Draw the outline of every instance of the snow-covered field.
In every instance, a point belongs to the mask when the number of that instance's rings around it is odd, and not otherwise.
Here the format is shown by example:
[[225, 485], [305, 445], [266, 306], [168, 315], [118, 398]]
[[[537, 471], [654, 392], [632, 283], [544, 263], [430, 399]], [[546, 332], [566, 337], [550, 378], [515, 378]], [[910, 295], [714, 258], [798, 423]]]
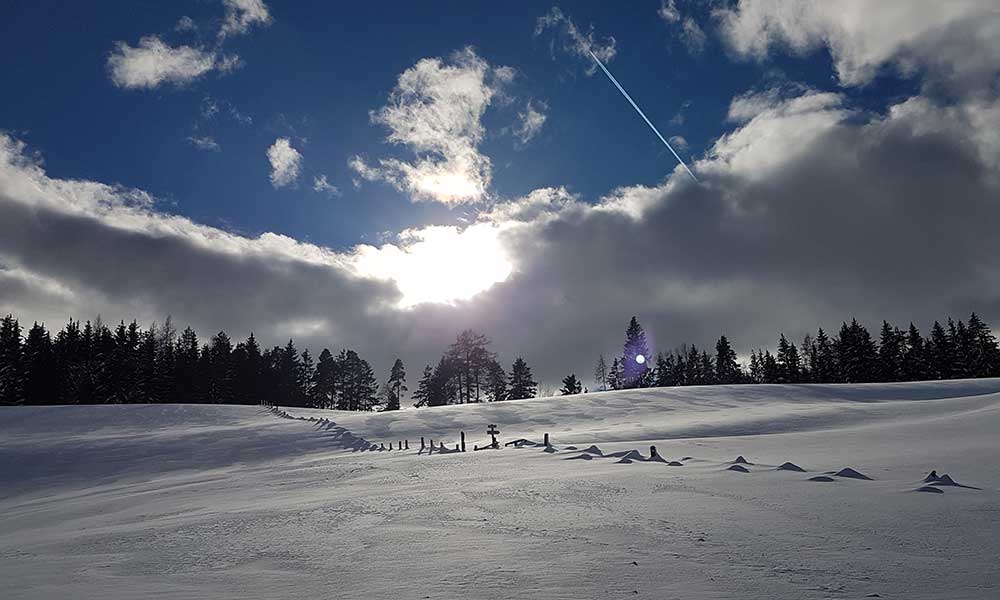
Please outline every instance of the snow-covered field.
[[[673, 388], [372, 414], [286, 409], [290, 419], [257, 407], [179, 405], [0, 408], [0, 597], [5, 598], [542, 598], [548, 599], [621, 598], [1000, 598], [1000, 379], [908, 384]], [[534, 446], [475, 452], [491, 422], [501, 429], [501, 442], [550, 434], [556, 453]], [[469, 453], [420, 453], [419, 437], [456, 444], [463, 429], [468, 435]], [[635, 449], [648, 458], [651, 443], [670, 464], [581, 453], [594, 444], [606, 455]], [[968, 487], [924, 483], [931, 469]], [[406, 441], [410, 450], [366, 451], [364, 447]], [[850, 467], [871, 480], [837, 475]], [[805, 471], [776, 469], [787, 460]], [[740, 454], [750, 464], [731, 470]]]

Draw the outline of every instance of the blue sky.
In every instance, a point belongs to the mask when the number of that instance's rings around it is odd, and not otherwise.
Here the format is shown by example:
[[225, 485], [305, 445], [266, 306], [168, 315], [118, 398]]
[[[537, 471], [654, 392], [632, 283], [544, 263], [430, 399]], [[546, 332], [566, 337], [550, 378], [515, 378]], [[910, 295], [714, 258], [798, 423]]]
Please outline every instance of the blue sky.
[[[471, 44], [488, 63], [516, 69], [510, 106], [492, 106], [484, 117], [487, 135], [481, 149], [494, 162], [493, 194], [512, 199], [539, 187], [563, 185], [593, 200], [617, 187], [638, 183], [653, 185], [674, 169], [674, 161], [603, 76], [585, 76], [586, 62], [551, 50], [552, 35], [535, 36], [535, 22], [550, 7], [533, 2], [514, 2], [502, 8], [469, 2], [371, 3], [282, 2], [269, 5], [273, 23], [225, 41], [225, 51], [238, 54], [245, 65], [225, 75], [211, 73], [194, 81], [138, 90], [121, 89], [108, 78], [107, 60], [117, 40], [133, 45], [151, 33], [172, 44], [211, 45], [224, 13], [220, 2], [167, 2], [108, 2], [91, 5], [15, 2], [4, 20], [2, 69], [8, 88], [23, 91], [0, 99], [4, 125], [43, 152], [51, 175], [118, 183], [147, 190], [163, 202], [163, 208], [201, 222], [251, 234], [273, 231], [337, 248], [378, 239], [378, 233], [468, 217], [470, 206], [451, 208], [409, 202], [405, 194], [375, 182], [355, 189], [347, 160], [354, 155], [380, 156], [406, 153], [385, 143], [385, 128], [370, 121], [369, 112], [383, 106], [400, 73], [424, 57], [444, 57]], [[732, 60], [719, 40], [708, 38], [703, 51], [691, 52], [670, 24], [658, 16], [659, 2], [574, 3], [566, 13], [583, 26], [594, 23], [600, 36], [615, 36], [617, 54], [610, 66], [666, 137], [681, 135], [690, 143], [683, 156], [698, 155], [732, 125], [725, 120], [731, 97], [748, 89], [782, 79], [818, 86], [830, 86], [829, 54], [824, 52], [765, 61]], [[288, 137], [304, 157], [303, 178], [295, 188], [275, 190], [269, 183], [265, 150], [278, 137]], [[516, 148], [514, 137], [504, 132], [528, 99], [548, 105], [543, 130], [529, 143]], [[323, 173], [343, 194], [334, 198], [312, 192], [309, 175]], [[221, 151], [198, 150], [187, 139], [210, 135]], [[183, 15], [194, 20], [196, 31], [174, 30]], [[701, 22], [709, 19], [707, 5], [691, 12]], [[209, 103], [221, 107], [213, 118], [202, 116]], [[245, 124], [228, 114], [231, 109], [253, 121]]]
[[[490, 336], [504, 361], [523, 354], [547, 380], [589, 371], [597, 353], [614, 354], [629, 316], [637, 315], [661, 350], [687, 343], [709, 346], [725, 332], [743, 356], [752, 348], [772, 346], [782, 330], [792, 339], [856, 316], [876, 329], [884, 318], [926, 329], [933, 320], [976, 312], [1000, 322], [1000, 268], [993, 224], [1000, 221], [1000, 7], [990, 0], [935, 2], [837, 0], [781, 3], [756, 0], [538, 3], [341, 3], [252, 0], [62, 3], [15, 1], [0, 6], [0, 310], [59, 327], [67, 318], [164, 319], [242, 338], [252, 330], [267, 344], [293, 337], [312, 348], [353, 346], [379, 366], [400, 355], [409, 363], [430, 363], [461, 327], [474, 327]], [[695, 184], [590, 60], [584, 51], [595, 50], [667, 138], [699, 175]]]

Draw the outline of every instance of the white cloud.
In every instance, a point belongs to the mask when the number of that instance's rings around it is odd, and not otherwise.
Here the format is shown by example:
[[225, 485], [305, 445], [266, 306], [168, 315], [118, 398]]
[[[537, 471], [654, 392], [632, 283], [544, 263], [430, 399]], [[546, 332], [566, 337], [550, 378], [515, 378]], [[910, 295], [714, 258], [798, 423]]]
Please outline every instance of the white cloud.
[[222, 55], [214, 51], [209, 52], [202, 49], [184, 45], [174, 47], [166, 45], [157, 35], [141, 37], [138, 46], [134, 47], [124, 42], [116, 42], [116, 48], [108, 58], [107, 65], [112, 82], [119, 87], [130, 89], [152, 89], [164, 84], [184, 85], [191, 82], [214, 70], [219, 72], [226, 73], [240, 66], [239, 57], [234, 55]]
[[703, 51], [706, 44], [707, 36], [701, 28], [693, 18], [688, 17], [684, 19], [682, 26], [681, 38], [689, 52], [693, 54], [698, 54]]
[[408, 192], [414, 200], [430, 200], [451, 204], [480, 201], [485, 197], [492, 175], [491, 162], [478, 149], [485, 132], [481, 119], [494, 97], [513, 74], [507, 67], [493, 68], [469, 47], [454, 54], [449, 61], [433, 58], [422, 59], [401, 74], [386, 106], [371, 113], [371, 121], [389, 128], [388, 141], [406, 147], [417, 155], [416, 160], [380, 159], [377, 166], [369, 164], [359, 157], [352, 158], [349, 164], [363, 179], [386, 181], [401, 191]]
[[661, 5], [657, 13], [671, 31], [675, 31], [679, 22], [680, 26], [679, 36], [689, 53], [698, 54], [703, 51], [707, 40], [707, 36], [694, 18], [689, 16], [683, 17], [676, 4], [676, 0], [661, 0]]
[[329, 196], [337, 196], [341, 195], [340, 190], [335, 186], [329, 183], [326, 174], [320, 174], [314, 177], [312, 190], [316, 192], [325, 194]]
[[205, 135], [207, 136], [189, 136], [187, 139], [196, 149], [207, 151], [214, 151], [218, 152], [222, 149], [215, 139], [211, 136]]
[[292, 147], [288, 138], [277, 138], [266, 152], [271, 168], [270, 180], [273, 187], [278, 188], [293, 185], [300, 175], [302, 156], [297, 150]]
[[595, 39], [593, 24], [587, 30], [583, 30], [575, 24], [573, 20], [562, 12], [558, 7], [552, 7], [549, 12], [536, 20], [535, 36], [539, 36], [550, 29], [556, 33], [552, 43], [553, 50], [558, 42], [563, 50], [584, 59], [588, 65], [585, 71], [587, 75], [592, 75], [597, 68], [590, 55], [590, 51], [606, 64], [612, 61], [616, 55], [616, 39], [610, 35], [602, 40]]
[[657, 12], [658, 15], [668, 24], [673, 24], [678, 22], [681, 18], [680, 12], [677, 9], [675, 0], [661, 0], [661, 5]]
[[669, 138], [670, 143], [675, 149], [682, 150], [687, 150], [689, 145], [687, 141], [684, 137], [679, 135], [676, 135]]
[[513, 131], [515, 138], [519, 141], [521, 146], [525, 145], [538, 135], [547, 119], [546, 111], [549, 107], [543, 102], [534, 102], [530, 100], [526, 104], [524, 111], [518, 112], [518, 124]]
[[734, 51], [743, 56], [765, 58], [772, 50], [786, 48], [800, 54], [826, 47], [830, 49], [841, 84], [848, 86], [862, 85], [872, 80], [883, 66], [891, 65], [907, 75], [924, 69], [931, 83], [943, 82], [964, 87], [992, 86], [1000, 61], [1000, 13], [994, 0], [959, 0], [915, 3], [910, 0], [882, 0], [871, 2], [863, 0], [780, 2], [757, 0], [742, 0], [734, 8], [716, 10], [725, 40]]
[[219, 39], [236, 34], [245, 34], [255, 25], [266, 27], [273, 21], [268, 8], [262, 0], [223, 0], [226, 11], [224, 20], [218, 34]]
[[182, 16], [174, 27], [175, 31], [181, 32], [196, 31], [197, 29], [197, 25], [191, 17], [187, 16]]

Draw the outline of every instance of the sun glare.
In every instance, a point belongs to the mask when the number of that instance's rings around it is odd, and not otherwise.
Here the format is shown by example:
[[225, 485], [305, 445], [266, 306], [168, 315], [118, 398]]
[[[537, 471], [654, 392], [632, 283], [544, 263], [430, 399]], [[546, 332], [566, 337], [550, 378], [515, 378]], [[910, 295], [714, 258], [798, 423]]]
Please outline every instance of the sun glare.
[[512, 267], [498, 238], [498, 228], [487, 224], [477, 224], [462, 230], [452, 226], [434, 226], [406, 233], [399, 245], [387, 244], [378, 249], [367, 245], [359, 251], [356, 268], [362, 275], [395, 282], [402, 295], [399, 308], [407, 308], [423, 303], [449, 303], [470, 298], [504, 280], [511, 274]]
[[635, 362], [641, 365], [645, 363], [646, 359], [644, 355], [640, 354], [637, 354], [635, 358]]

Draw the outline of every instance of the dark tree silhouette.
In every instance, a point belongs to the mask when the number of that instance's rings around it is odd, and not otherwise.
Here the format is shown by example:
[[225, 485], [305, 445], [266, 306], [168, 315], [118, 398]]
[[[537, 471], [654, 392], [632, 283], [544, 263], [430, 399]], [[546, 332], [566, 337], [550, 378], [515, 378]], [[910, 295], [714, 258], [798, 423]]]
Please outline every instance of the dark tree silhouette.
[[570, 374], [562, 380], [563, 387], [559, 391], [562, 396], [573, 395], [582, 393], [582, 383], [576, 378], [575, 374]]
[[537, 383], [533, 378], [530, 368], [522, 358], [518, 357], [514, 362], [511, 369], [509, 384], [509, 398], [513, 400], [531, 398], [535, 396], [537, 392]]

